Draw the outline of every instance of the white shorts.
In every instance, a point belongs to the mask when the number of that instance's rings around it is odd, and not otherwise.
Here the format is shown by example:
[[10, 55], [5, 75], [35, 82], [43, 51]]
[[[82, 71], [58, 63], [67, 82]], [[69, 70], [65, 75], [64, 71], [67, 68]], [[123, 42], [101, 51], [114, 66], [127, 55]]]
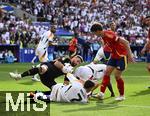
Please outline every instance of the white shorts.
[[47, 49], [39, 48], [37, 46], [37, 48], [35, 52], [36, 56], [38, 56], [40, 62], [47, 62], [48, 60], [48, 53]]

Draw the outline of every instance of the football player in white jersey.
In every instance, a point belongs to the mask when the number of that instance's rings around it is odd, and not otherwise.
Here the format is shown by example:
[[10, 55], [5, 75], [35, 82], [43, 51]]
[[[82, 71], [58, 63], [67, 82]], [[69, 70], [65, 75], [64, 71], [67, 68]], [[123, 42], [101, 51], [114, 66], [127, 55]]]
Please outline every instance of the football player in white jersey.
[[89, 80], [85, 81], [84, 83], [76, 78], [73, 74], [69, 73], [67, 73], [66, 77], [68, 78], [71, 84], [67, 85], [65, 85], [61, 83], [57, 84], [52, 87], [52, 91], [51, 91], [50, 95], [45, 95], [42, 93], [31, 94], [35, 100], [36, 99], [47, 100], [59, 102], [76, 102], [87, 103], [88, 101], [87, 93], [90, 92], [95, 85], [95, 83], [93, 81]]
[[[39, 60], [41, 63], [49, 61], [48, 60], [48, 48], [50, 44], [53, 45], [54, 44], [53, 37], [54, 39], [54, 34], [56, 31], [56, 27], [54, 26], [52, 26], [51, 29], [43, 33], [40, 38], [39, 44], [38, 44], [36, 49], [35, 52], [36, 56], [38, 56]], [[34, 75], [32, 79], [34, 81], [38, 81], [40, 80], [36, 77], [39, 75]]]
[[38, 45], [36, 49], [36, 54], [38, 57], [40, 62], [47, 62], [48, 60], [48, 49], [49, 45], [54, 43], [53, 38], [54, 38], [54, 34], [56, 31], [56, 30], [55, 26], [52, 26], [50, 30], [47, 31], [41, 35], [41, 38]]
[[[98, 64], [90, 63], [90, 64], [82, 66], [79, 66], [79, 67], [75, 69], [74, 74], [74, 76], [83, 81], [90, 80], [94, 80], [98, 81], [102, 79], [104, 75], [104, 73], [106, 69], [106, 65], [104, 64]], [[108, 86], [107, 86], [109, 90], [111, 93], [111, 97], [114, 97], [115, 96], [113, 91], [111, 83], [110, 82]]]

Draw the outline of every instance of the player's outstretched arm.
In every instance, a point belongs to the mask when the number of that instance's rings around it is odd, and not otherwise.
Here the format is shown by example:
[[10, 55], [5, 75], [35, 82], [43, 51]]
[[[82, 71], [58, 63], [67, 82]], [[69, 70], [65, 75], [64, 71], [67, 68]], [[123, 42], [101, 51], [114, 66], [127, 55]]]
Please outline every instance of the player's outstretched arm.
[[66, 77], [68, 78], [71, 83], [75, 81], [79, 81], [78, 80], [73, 74], [69, 73], [67, 73]]
[[119, 41], [123, 44], [124, 44], [127, 50], [128, 54], [128, 61], [131, 62], [135, 62], [133, 56], [132, 52], [130, 48], [129, 42], [122, 37], [119, 37]]
[[102, 84], [98, 83], [98, 81], [94, 81], [95, 85], [92, 89], [91, 91], [93, 92], [94, 90], [98, 88], [98, 87]]
[[93, 61], [94, 65], [95, 64], [101, 60], [101, 59], [105, 57], [104, 54], [103, 47], [101, 47], [98, 51]]
[[65, 65], [63, 65], [60, 61], [56, 60], [54, 64], [55, 66], [61, 70], [62, 70], [63, 73], [69, 73], [73, 72], [73, 68], [69, 63], [65, 63]]

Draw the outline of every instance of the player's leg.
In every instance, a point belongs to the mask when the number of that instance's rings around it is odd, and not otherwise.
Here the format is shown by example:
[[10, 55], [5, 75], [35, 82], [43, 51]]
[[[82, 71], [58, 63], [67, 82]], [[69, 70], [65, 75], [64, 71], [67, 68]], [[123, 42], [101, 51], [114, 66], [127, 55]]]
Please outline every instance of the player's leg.
[[118, 58], [117, 65], [117, 71], [116, 69], [114, 75], [115, 73], [115, 78], [117, 83], [117, 87], [120, 95], [118, 95], [120, 96], [115, 99], [118, 100], [124, 100], [125, 99], [124, 94], [124, 81], [122, 77], [122, 72], [126, 69], [127, 65], [127, 63], [126, 56], [123, 57], [119, 59]]
[[[48, 60], [48, 54], [46, 50], [42, 49], [38, 49], [37, 48], [36, 53], [38, 56], [40, 62], [47, 62]], [[33, 81], [41, 81], [38, 79], [39, 75], [37, 74], [35, 74], [32, 78]], [[39, 67], [39, 65], [35, 66], [38, 67]]]
[[38, 73], [39, 73], [39, 68], [33, 68], [31, 69], [30, 69], [22, 73], [23, 74], [15, 73], [11, 72], [9, 73], [10, 77], [15, 78], [13, 79], [18, 80], [24, 77], [28, 76], [32, 76]]
[[[104, 75], [101, 86], [100, 85], [100, 90], [99, 99], [103, 99], [104, 98], [104, 94], [107, 86], [110, 82], [110, 76], [112, 72], [115, 68], [116, 67], [112, 66], [108, 65], [106, 68], [106, 70], [104, 74]], [[113, 63], [112, 60], [111, 62]]]
[[9, 73], [11, 77], [17, 80], [18, 80], [24, 77], [28, 76], [32, 76], [36, 74], [44, 74], [48, 69], [47, 65], [43, 65], [45, 64], [41, 65], [40, 67], [37, 67], [30, 69], [26, 71], [21, 74], [11, 72]]
[[115, 99], [118, 100], [124, 100], [125, 99], [124, 94], [124, 81], [122, 77], [121, 78], [122, 72], [123, 71], [116, 70], [115, 72], [115, 76], [117, 84], [117, 87], [120, 95]]
[[114, 97], [115, 96], [112, 86], [111, 81], [107, 86], [109, 90], [111, 93], [111, 97]]
[[[41, 80], [37, 78], [39, 78], [39, 74], [36, 74], [32, 76], [32, 81], [36, 81], [39, 82]], [[31, 66], [33, 67], [31, 68], [40, 67], [40, 64], [39, 64], [35, 66]]]

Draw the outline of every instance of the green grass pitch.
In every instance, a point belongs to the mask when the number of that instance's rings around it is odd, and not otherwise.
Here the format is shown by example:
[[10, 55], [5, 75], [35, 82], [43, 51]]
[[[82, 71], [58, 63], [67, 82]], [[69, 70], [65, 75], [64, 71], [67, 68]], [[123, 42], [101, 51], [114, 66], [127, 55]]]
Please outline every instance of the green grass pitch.
[[[146, 88], [150, 85], [150, 75], [146, 70], [146, 64], [144, 63], [136, 63], [134, 64], [129, 64], [127, 70], [123, 73], [123, 77], [125, 81], [125, 93], [126, 99], [125, 101], [117, 102], [112, 97], [111, 99], [110, 94], [108, 90], [106, 90], [105, 98], [102, 102], [98, 100], [93, 98], [89, 100], [89, 103], [85, 104], [62, 103], [51, 103], [50, 106], [50, 116], [150, 116], [150, 89]], [[16, 63], [14, 64], [0, 64], [0, 91], [28, 91], [43, 90], [47, 90], [49, 89], [45, 87], [39, 82], [33, 82], [30, 77], [29, 79], [28, 77], [18, 81], [13, 80], [9, 77], [8, 72], [12, 71], [16, 71], [21, 72], [26, 70], [31, 67], [31, 64], [27, 63], [19, 64], [20, 63]], [[111, 78], [116, 97], [118, 94], [118, 92], [116, 87], [116, 83], [114, 78], [112, 74]], [[56, 82], [63, 82], [63, 77], [59, 77]], [[95, 92], [96, 92], [100, 91], [99, 90], [98, 88]], [[0, 111], [0, 116], [4, 116], [1, 113]], [[16, 116], [18, 116], [17, 113]]]

